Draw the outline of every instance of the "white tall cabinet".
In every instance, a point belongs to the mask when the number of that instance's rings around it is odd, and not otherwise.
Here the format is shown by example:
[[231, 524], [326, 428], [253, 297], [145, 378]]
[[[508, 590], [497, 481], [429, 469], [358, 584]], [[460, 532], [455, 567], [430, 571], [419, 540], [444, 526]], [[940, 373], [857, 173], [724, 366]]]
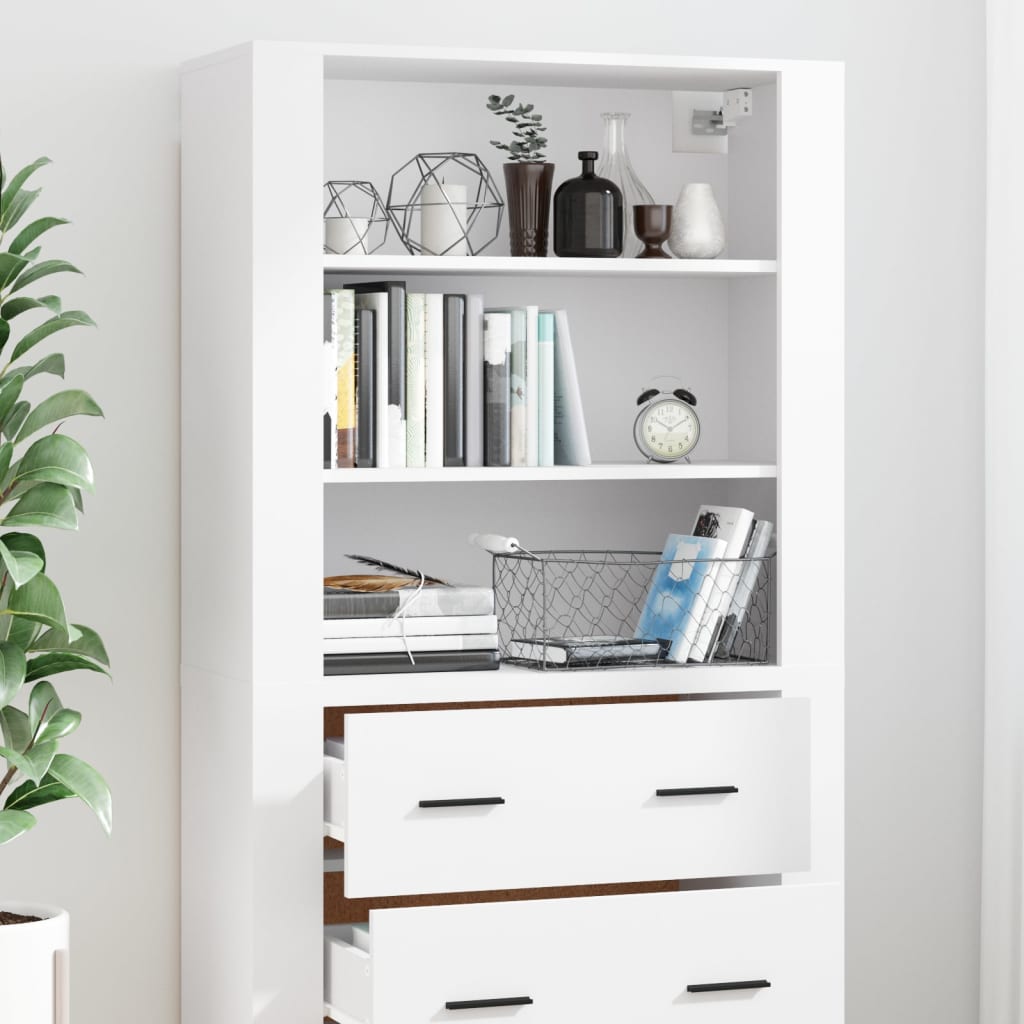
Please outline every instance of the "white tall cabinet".
[[[258, 42], [191, 62], [182, 75], [182, 1019], [190, 1024], [312, 1024], [329, 1012], [340, 1024], [504, 1020], [525, 1024], [594, 1021], [836, 1024], [842, 1019], [843, 737], [843, 78], [839, 64], [604, 54], [446, 50]], [[744, 504], [777, 524], [776, 627], [769, 665], [559, 672], [504, 668], [497, 672], [324, 677], [321, 662], [321, 578], [349, 551], [367, 552], [472, 582], [489, 580], [488, 561], [464, 541], [470, 529], [515, 533], [531, 548], [660, 548], [667, 532], [687, 532], [698, 504]], [[321, 470], [321, 291], [330, 282], [404, 278], [412, 291], [482, 291], [489, 305], [537, 303], [568, 308], [596, 464], [585, 469]], [[372, 257], [322, 255], [323, 181], [367, 178], [386, 192], [387, 176], [417, 151], [476, 150], [501, 180], [486, 95], [512, 91], [548, 115], [557, 180], [576, 174], [575, 150], [601, 147], [600, 111], [632, 110], [630, 151], [657, 200], [670, 203], [685, 180], [711, 180], [728, 219], [728, 251], [717, 261], [512, 260], [503, 236], [480, 258], [408, 257], [392, 241]], [[697, 394], [704, 432], [693, 465], [643, 466], [631, 446], [636, 396], [655, 374], [675, 374]], [[345, 897], [364, 901], [367, 927], [341, 928], [324, 958], [324, 734], [344, 715], [345, 744], [337, 835], [345, 837]], [[726, 155], [674, 153], [671, 93], [711, 93], [751, 87], [756, 114], [733, 129]], [[428, 784], [455, 786], [512, 792], [505, 818], [491, 810], [422, 822], [408, 809]], [[738, 782], [736, 795], [656, 800], [654, 788]]]

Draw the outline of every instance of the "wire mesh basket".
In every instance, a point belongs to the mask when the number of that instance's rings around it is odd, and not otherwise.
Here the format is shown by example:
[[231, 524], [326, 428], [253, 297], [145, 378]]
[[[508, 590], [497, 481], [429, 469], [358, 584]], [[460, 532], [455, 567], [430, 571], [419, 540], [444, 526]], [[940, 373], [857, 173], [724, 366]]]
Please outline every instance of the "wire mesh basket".
[[502, 661], [539, 669], [557, 669], [708, 664], [765, 664], [772, 650], [775, 555], [756, 558], [665, 560], [659, 552], [577, 550], [493, 555], [493, 583]]

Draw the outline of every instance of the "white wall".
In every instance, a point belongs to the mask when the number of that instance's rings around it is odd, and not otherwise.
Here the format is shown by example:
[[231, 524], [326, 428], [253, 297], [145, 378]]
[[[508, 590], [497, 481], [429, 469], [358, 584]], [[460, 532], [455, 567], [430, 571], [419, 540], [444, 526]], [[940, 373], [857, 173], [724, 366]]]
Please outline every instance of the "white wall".
[[161, 5], [128, 0], [52, 1], [6, 10], [0, 48], [0, 147], [11, 165], [47, 153], [57, 164], [45, 173], [48, 207], [76, 221], [62, 236], [61, 251], [89, 273], [63, 286], [102, 326], [93, 337], [67, 338], [71, 380], [94, 391], [108, 419], [79, 429], [94, 454], [100, 488], [79, 537], [54, 539], [51, 548], [74, 613], [103, 632], [114, 657], [115, 683], [75, 682], [87, 720], [74, 749], [103, 767], [116, 793], [116, 837], [107, 842], [82, 807], [48, 807], [36, 832], [0, 852], [0, 893], [64, 904], [73, 912], [75, 1019], [79, 1022], [177, 1021], [178, 699], [177, 668], [177, 64], [192, 56], [248, 38], [331, 39], [828, 58], [848, 60], [848, 651], [848, 1000], [850, 1024], [962, 1024], [976, 1018], [982, 681], [982, 352], [984, 134], [984, 6], [971, 0], [734, 0], [635, 0], [626, 6], [522, 0], [514, 6], [455, 0], [433, 9], [405, 0], [379, 5], [300, 0], [187, 0]]

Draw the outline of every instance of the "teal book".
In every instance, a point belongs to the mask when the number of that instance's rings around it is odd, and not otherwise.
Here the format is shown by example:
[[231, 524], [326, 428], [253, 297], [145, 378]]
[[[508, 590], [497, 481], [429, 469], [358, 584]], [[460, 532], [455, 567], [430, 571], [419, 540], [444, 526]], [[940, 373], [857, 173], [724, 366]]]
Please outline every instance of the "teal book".
[[684, 664], [688, 659], [714, 592], [717, 571], [728, 544], [720, 538], [669, 534], [661, 559], [656, 569], [635, 634], [638, 639], [661, 641], [668, 644], [668, 660]]

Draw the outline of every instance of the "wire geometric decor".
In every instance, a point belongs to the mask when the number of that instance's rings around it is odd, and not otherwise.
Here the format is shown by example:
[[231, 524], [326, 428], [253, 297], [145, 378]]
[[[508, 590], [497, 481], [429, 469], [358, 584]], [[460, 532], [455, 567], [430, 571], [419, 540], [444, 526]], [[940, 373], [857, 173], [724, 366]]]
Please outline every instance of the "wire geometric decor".
[[[418, 153], [392, 175], [388, 192], [387, 211], [405, 247], [410, 254], [445, 255], [462, 249], [463, 244], [470, 255], [478, 255], [498, 237], [505, 204], [494, 180], [481, 159], [474, 152]], [[463, 226], [461, 232], [455, 231], [450, 244], [439, 254], [424, 246], [422, 235], [422, 211], [425, 205], [447, 205], [452, 214], [450, 224]], [[469, 176], [472, 183], [468, 187], [464, 214], [461, 203], [453, 204], [446, 191], [440, 190], [445, 203], [427, 204], [422, 203], [422, 190], [429, 185], [444, 186], [447, 173], [448, 180], [463, 181]]]
[[[343, 254], [368, 254], [376, 251], [384, 244], [391, 221], [384, 201], [370, 181], [343, 180], [326, 182], [327, 204], [324, 211], [325, 233], [324, 249], [326, 253]], [[383, 224], [383, 231], [377, 230]]]

